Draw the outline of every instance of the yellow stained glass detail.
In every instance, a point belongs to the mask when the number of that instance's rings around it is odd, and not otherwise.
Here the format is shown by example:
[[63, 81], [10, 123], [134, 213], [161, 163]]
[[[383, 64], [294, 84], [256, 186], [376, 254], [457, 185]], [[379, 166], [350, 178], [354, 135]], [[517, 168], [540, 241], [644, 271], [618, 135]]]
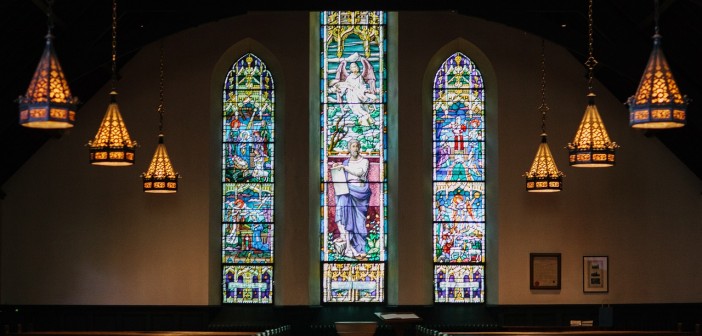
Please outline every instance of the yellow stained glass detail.
[[[160, 143], [157, 147], [155, 153], [148, 169], [145, 175], [146, 178], [155, 179], [176, 178], [178, 174], [174, 170], [167, 152], [166, 148], [164, 144]], [[161, 187], [165, 187], [165, 183], [164, 185]]]
[[613, 150], [619, 146], [611, 141], [594, 101], [595, 94], [590, 92], [589, 96], [593, 101], [587, 105], [586, 109], [573, 141], [567, 145], [569, 150]]
[[542, 136], [542, 141], [538, 147], [536, 155], [529, 171], [525, 173], [526, 179], [526, 187], [528, 191], [535, 192], [556, 192], [561, 190], [561, 182], [564, 175], [557, 167], [554, 159], [546, 140], [546, 136], [545, 132]]
[[116, 102], [111, 102], [107, 109], [94, 140], [89, 141], [88, 145], [92, 148], [119, 148], [126, 147], [132, 149], [136, 148], [137, 142], [131, 139]]
[[327, 22], [327, 29], [328, 29], [326, 41], [327, 44], [334, 42], [338, 43], [337, 57], [342, 57], [344, 50], [344, 41], [349, 35], [354, 34], [358, 36], [363, 42], [365, 57], [371, 57], [371, 51], [370, 46], [373, 41], [380, 45], [380, 12], [356, 11], [334, 11], [329, 14]]
[[72, 103], [73, 99], [66, 79], [57, 57], [52, 51], [50, 44], [48, 42], [26, 93], [25, 99], [35, 102]]
[[45, 49], [41, 57], [25, 95], [19, 97], [20, 125], [31, 128], [54, 129], [63, 129], [72, 127], [75, 120], [75, 112], [78, 99], [72, 96], [67, 81], [51, 44], [51, 37], [48, 37]]
[[537, 152], [531, 167], [529, 171], [526, 174], [527, 177], [538, 178], [556, 178], [564, 174], [560, 171], [559, 171], [557, 167], [554, 159], [547, 143], [545, 142], [541, 142], [537, 150]]
[[635, 98], [635, 105], [646, 104], [658, 104], [662, 105], [674, 103], [675, 104], [686, 104], [685, 100], [679, 89], [661, 49], [658, 47], [654, 47], [645, 71], [641, 79]]
[[325, 296], [324, 302], [382, 302], [384, 291], [384, 264], [380, 263], [360, 263], [356, 264], [348, 263], [324, 263], [324, 288], [323, 292]]

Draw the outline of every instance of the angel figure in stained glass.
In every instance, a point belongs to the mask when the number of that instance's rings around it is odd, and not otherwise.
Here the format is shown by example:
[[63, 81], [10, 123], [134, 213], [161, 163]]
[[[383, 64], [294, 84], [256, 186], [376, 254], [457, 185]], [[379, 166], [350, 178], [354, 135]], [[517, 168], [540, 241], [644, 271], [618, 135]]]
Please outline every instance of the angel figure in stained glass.
[[[373, 66], [367, 58], [361, 56], [357, 53], [353, 53], [352, 55], [341, 60], [337, 68], [335, 79], [330, 82], [331, 91], [337, 93], [337, 102], [346, 104], [344, 108], [349, 109], [357, 116], [359, 123], [363, 126], [369, 126], [373, 124], [374, 120], [370, 114], [373, 109], [372, 103], [378, 100], [375, 85], [376, 79]], [[357, 62], [362, 63], [360, 68]]]

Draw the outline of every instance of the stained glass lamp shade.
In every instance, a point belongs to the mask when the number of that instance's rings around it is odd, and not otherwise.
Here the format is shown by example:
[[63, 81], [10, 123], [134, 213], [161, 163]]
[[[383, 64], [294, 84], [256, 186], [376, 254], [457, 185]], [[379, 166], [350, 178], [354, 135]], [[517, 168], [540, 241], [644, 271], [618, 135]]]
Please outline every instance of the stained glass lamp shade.
[[143, 191], [151, 193], [173, 193], [177, 192], [179, 174], [175, 172], [168, 155], [164, 141], [164, 136], [161, 132], [159, 135], [159, 141], [154, 155], [146, 173], [142, 174], [143, 182]]
[[19, 108], [20, 112], [19, 121], [20, 125], [31, 128], [54, 129], [66, 129], [74, 126], [76, 110], [78, 99], [72, 96], [66, 79], [52, 44], [53, 36], [49, 33], [46, 37], [46, 45], [38, 65], [25, 95], [19, 97]]
[[636, 93], [628, 99], [628, 103], [630, 111], [630, 126], [634, 128], [651, 129], [659, 129], [676, 128], [684, 126], [686, 122], [686, 109], [689, 102], [688, 98], [682, 95], [674, 79], [661, 48], [661, 35], [655, 33], [653, 37], [654, 43], [652, 52]]
[[126, 166], [134, 164], [135, 152], [137, 142], [131, 139], [121, 115], [116, 99], [117, 92], [113, 90], [110, 94], [111, 100], [104, 117], [94, 139], [88, 142], [90, 157], [90, 163], [94, 165], [111, 166]]
[[610, 140], [609, 136], [595, 104], [595, 94], [591, 92], [588, 95], [588, 104], [578, 129], [572, 143], [568, 143], [567, 148], [569, 152], [569, 165], [576, 167], [607, 167], [615, 165], [615, 152], [618, 145]]
[[547, 136], [545, 132], [540, 135], [542, 139], [531, 167], [529, 171], [525, 173], [526, 179], [526, 190], [530, 192], [558, 192], [562, 190], [563, 174], [557, 167], [547, 142]]

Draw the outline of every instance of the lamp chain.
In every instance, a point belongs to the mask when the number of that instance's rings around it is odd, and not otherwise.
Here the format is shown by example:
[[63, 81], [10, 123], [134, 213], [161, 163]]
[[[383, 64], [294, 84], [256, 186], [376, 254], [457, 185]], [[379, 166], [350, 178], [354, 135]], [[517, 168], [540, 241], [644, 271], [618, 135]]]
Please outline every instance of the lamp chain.
[[593, 0], [589, 0], [588, 9], [588, 58], [584, 64], [588, 69], [588, 88], [591, 92], [592, 90], [593, 75], [594, 69], [598, 62], [596, 60], [593, 55]]
[[654, 29], [655, 35], [659, 35], [659, 14], [660, 16], [659, 9], [659, 2], [658, 0], [654, 0]]
[[546, 102], [546, 81], [545, 58], [545, 43], [542, 38], [541, 51], [541, 70], [542, 74], [541, 83], [541, 99], [542, 97], [541, 104], [539, 110], [542, 116], [542, 133], [545, 134], [546, 132], [546, 115], [549, 109]]
[[163, 133], [163, 116], [165, 111], [164, 102], [165, 97], [164, 90], [164, 52], [163, 41], [161, 41], [160, 48], [160, 77], [159, 100], [159, 105], [157, 109], [159, 116], [159, 133]]
[[48, 0], [46, 1], [47, 5], [47, 9], [46, 13], [47, 17], [48, 33], [48, 35], [51, 35], [51, 33], [54, 27], [53, 12], [53, 8], [54, 0]]
[[117, 4], [116, 0], [113, 0], [112, 3], [112, 45], [111, 43], [112, 49], [112, 62], [111, 66], [112, 76], [112, 86], [113, 90], [116, 89], [117, 76], [116, 55], [116, 37], [117, 31], [116, 33], [117, 25]]

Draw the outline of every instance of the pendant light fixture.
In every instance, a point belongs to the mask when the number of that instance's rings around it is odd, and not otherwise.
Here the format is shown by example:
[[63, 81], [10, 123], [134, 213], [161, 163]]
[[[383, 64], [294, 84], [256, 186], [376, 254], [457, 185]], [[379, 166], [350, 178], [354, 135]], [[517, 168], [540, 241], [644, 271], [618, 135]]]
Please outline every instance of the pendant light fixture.
[[595, 104], [595, 95], [593, 91], [593, 72], [597, 62], [593, 55], [593, 0], [589, 0], [588, 11], [588, 58], [584, 64], [588, 70], [588, 103], [583, 117], [574, 138], [572, 142], [567, 144], [567, 148], [569, 152], [569, 164], [574, 167], [609, 167], [615, 165], [615, 152], [618, 145], [611, 141]]
[[77, 97], [73, 97], [53, 46], [52, 40], [53, 16], [52, 10], [53, 0], [47, 1], [48, 30], [45, 47], [37, 67], [25, 95], [19, 97], [19, 124], [25, 127], [45, 129], [66, 129], [74, 126], [76, 112], [78, 101]]
[[629, 98], [627, 102], [630, 110], [630, 126], [634, 128], [651, 129], [659, 129], [676, 128], [684, 126], [686, 122], [686, 109], [689, 102], [688, 98], [682, 95], [674, 79], [661, 47], [661, 41], [662, 37], [659, 33], [659, 22], [658, 0], [654, 0], [654, 21], [655, 25], [653, 39], [653, 49], [651, 53], [637, 90], [635, 94]]
[[541, 60], [541, 70], [542, 74], [541, 83], [541, 104], [538, 110], [540, 111], [542, 124], [541, 125], [541, 142], [537, 150], [536, 155], [529, 171], [525, 173], [526, 181], [526, 190], [529, 192], [558, 192], [562, 190], [562, 182], [564, 175], [557, 167], [547, 142], [546, 124], [546, 115], [549, 109], [546, 102], [546, 79], [544, 42], [542, 39]]
[[128, 166], [134, 163], [137, 142], [131, 139], [120, 112], [117, 102], [117, 83], [116, 48], [117, 5], [116, 0], [113, 0], [112, 11], [112, 87], [110, 94], [110, 103], [94, 139], [88, 142], [90, 157], [90, 163], [94, 165], [113, 166]]
[[179, 174], [175, 172], [170, 160], [164, 142], [163, 126], [164, 106], [164, 63], [163, 42], [160, 48], [160, 77], [159, 104], [157, 110], [159, 117], [159, 135], [158, 144], [155, 152], [147, 171], [142, 174], [143, 184], [143, 191], [149, 193], [173, 193], [177, 192]]

